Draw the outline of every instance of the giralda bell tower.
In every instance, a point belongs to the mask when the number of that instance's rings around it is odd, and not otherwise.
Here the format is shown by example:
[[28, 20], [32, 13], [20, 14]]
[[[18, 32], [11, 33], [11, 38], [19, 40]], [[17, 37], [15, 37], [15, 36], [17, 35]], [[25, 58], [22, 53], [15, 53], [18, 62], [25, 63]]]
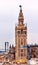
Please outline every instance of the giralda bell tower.
[[18, 18], [18, 23], [15, 27], [15, 40], [16, 50], [16, 54], [15, 55], [17, 60], [22, 59], [27, 59], [27, 48], [23, 46], [27, 46], [27, 26], [28, 25], [24, 24], [24, 18], [22, 10], [22, 6], [20, 4], [19, 8], [20, 6], [20, 10]]

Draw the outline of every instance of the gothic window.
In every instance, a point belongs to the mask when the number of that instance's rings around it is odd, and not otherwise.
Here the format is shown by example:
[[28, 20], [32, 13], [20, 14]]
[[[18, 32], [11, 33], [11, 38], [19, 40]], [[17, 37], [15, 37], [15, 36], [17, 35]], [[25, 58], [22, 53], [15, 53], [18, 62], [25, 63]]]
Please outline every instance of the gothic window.
[[27, 27], [25, 27], [25, 30], [27, 30]]
[[23, 56], [23, 53], [21, 53], [21, 56]]
[[21, 28], [21, 34], [23, 34], [23, 30]]
[[25, 34], [27, 34], [27, 32], [25, 31], [22, 32]]
[[21, 49], [21, 52], [23, 52], [23, 49]]
[[25, 33], [26, 35], [26, 30]]
[[18, 47], [20, 47], [20, 39], [18, 40], [19, 42]]
[[18, 31], [18, 34], [20, 34], [20, 31]]
[[21, 45], [23, 45], [23, 39], [21, 39]]

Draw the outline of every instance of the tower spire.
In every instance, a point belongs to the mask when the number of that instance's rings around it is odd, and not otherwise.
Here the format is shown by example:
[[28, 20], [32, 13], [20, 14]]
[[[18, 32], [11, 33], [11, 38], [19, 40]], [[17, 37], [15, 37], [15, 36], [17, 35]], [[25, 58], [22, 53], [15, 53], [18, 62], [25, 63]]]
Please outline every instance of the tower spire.
[[20, 5], [19, 4], [20, 10], [22, 10], [22, 6]]
[[22, 26], [24, 19], [24, 17], [22, 11], [22, 6], [20, 5], [19, 4], [20, 10], [18, 18], [19, 24], [21, 24]]
[[20, 8], [23, 6], [19, 5]]
[[23, 6], [19, 5], [20, 9], [21, 14], [22, 12], [22, 7]]

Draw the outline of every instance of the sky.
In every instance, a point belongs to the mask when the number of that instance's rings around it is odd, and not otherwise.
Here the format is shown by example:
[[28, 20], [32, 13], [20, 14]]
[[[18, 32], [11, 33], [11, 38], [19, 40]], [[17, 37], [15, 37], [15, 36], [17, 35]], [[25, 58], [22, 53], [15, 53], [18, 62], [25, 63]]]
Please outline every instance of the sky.
[[15, 24], [19, 23], [18, 22], [18, 21], [19, 9], [20, 11], [19, 5], [22, 5], [22, 7], [24, 18], [24, 23], [27, 23], [27, 29], [28, 27], [27, 34], [27, 43], [30, 44], [36, 44], [37, 43], [38, 45], [38, 0], [0, 0], [0, 49], [4, 49], [5, 43], [5, 42], [9, 42], [9, 44], [14, 44], [15, 46]]

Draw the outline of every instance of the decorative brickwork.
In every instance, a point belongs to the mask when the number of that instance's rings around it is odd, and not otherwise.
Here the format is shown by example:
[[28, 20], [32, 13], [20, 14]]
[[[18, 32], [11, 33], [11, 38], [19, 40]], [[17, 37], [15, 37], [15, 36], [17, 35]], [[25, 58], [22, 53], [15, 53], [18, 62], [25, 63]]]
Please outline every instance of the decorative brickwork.
[[22, 7], [21, 5], [19, 14], [18, 19], [18, 24], [15, 28], [15, 41], [16, 49], [15, 47], [16, 51], [15, 55], [16, 59], [25, 59], [26, 58], [27, 60], [27, 48], [24, 48], [22, 47], [27, 45], [27, 25], [24, 24], [24, 17], [22, 11]]

